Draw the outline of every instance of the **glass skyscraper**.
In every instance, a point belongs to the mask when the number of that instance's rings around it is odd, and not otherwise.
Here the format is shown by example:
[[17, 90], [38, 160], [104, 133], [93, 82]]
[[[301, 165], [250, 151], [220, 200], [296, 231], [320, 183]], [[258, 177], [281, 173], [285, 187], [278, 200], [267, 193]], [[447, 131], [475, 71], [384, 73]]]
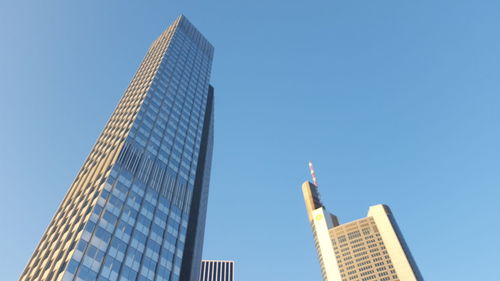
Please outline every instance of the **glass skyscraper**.
[[98, 280], [103, 281], [128, 280], [151, 281], [199, 281], [199, 275], [207, 204], [213, 141], [213, 89], [209, 83], [214, 48], [184, 16], [180, 17], [154, 41], [140, 66], [49, 225], [20, 278], [23, 281], [85, 281]]

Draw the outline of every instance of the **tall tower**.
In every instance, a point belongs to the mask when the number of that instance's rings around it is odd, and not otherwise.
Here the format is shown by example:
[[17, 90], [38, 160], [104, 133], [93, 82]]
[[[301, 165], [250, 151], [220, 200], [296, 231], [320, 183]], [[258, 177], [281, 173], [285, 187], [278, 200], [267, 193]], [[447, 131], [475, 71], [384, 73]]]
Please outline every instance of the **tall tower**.
[[209, 83], [214, 48], [184, 16], [180, 16], [152, 44], [139, 68], [55, 214], [20, 278], [23, 281], [89, 281], [93, 280], [198, 281], [199, 275], [209, 186], [213, 139], [213, 89]]
[[367, 217], [344, 224], [340, 224], [336, 216], [328, 212], [321, 202], [317, 186], [309, 182], [305, 182], [302, 187], [307, 213], [312, 229], [322, 274], [324, 281], [397, 281], [424, 281], [405, 241], [388, 206], [384, 205], [376, 205], [369, 208]]

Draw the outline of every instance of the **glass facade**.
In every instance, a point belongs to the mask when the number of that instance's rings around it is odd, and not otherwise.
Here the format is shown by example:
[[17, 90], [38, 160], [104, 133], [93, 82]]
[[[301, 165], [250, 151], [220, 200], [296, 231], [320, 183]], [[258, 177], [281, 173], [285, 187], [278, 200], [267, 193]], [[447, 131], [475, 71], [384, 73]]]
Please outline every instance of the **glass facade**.
[[82, 281], [95, 280], [110, 281], [121, 280], [158, 281], [198, 280], [210, 176], [210, 168], [213, 140], [213, 89], [209, 84], [213, 47], [184, 16], [180, 16], [151, 46], [145, 58], [51, 222], [20, 279], [24, 281], [33, 280], [49, 280]]

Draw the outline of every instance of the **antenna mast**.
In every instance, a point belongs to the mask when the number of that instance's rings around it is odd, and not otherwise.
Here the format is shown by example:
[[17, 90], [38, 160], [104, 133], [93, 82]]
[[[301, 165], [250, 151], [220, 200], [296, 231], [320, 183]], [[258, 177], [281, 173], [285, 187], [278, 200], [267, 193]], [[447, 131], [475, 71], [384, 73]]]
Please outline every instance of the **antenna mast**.
[[317, 182], [317, 178], [316, 178], [312, 162], [310, 161], [309, 160], [309, 165], [310, 173], [312, 177], [314, 185], [317, 186], [318, 186]]

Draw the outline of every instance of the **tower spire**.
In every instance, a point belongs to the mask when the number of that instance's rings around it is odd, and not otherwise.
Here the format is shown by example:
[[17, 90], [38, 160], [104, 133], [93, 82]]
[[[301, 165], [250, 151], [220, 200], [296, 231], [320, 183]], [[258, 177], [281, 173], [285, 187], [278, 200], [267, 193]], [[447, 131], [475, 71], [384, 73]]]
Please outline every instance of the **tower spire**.
[[317, 186], [318, 186], [317, 182], [317, 178], [316, 178], [312, 162], [310, 161], [309, 160], [309, 165], [310, 173], [312, 177], [314, 185]]

